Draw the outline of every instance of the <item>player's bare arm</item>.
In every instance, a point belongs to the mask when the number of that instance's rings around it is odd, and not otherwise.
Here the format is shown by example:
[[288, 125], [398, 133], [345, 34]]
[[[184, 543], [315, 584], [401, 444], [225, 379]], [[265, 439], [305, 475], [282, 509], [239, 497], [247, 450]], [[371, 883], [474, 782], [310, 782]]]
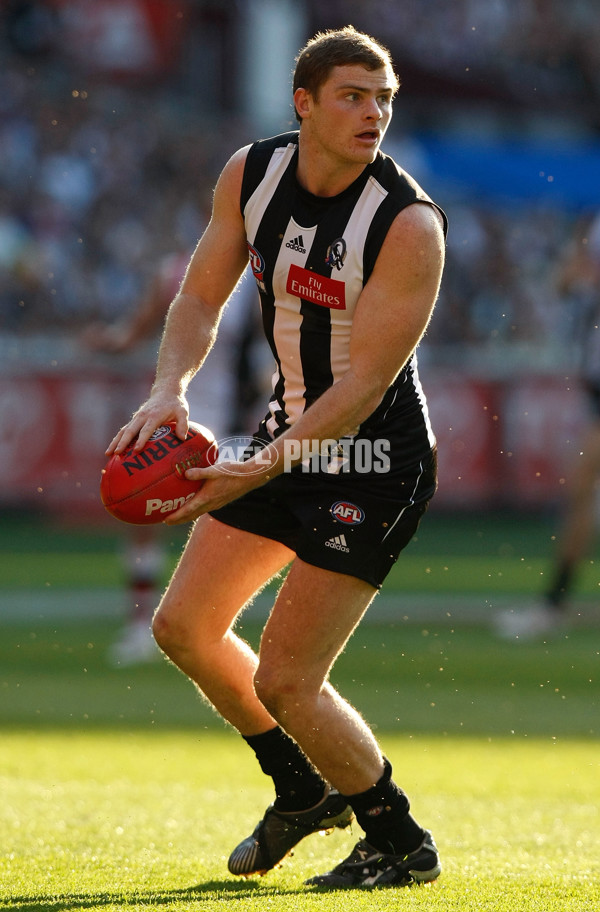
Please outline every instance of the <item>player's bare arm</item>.
[[242, 149], [234, 155], [226, 165], [216, 186], [211, 220], [191, 259], [179, 292], [169, 308], [159, 351], [156, 374], [149, 398], [136, 412], [129, 423], [119, 431], [107, 449], [107, 454], [123, 452], [136, 436], [135, 448], [140, 451], [158, 425], [172, 420], [176, 421], [176, 432], [182, 440], [186, 437], [188, 426], [188, 411], [185, 396], [189, 383], [201, 366], [215, 340], [222, 309], [236, 286], [247, 263], [247, 248], [239, 201], [246, 149]]
[[[419, 203], [410, 206], [398, 214], [388, 233], [372, 273], [357, 303], [350, 341], [350, 369], [341, 380], [324, 393], [292, 429], [303, 439], [313, 439], [313, 433], [322, 424], [322, 432], [314, 434], [315, 439], [338, 438], [354, 431], [376, 409], [388, 388], [409, 359], [426, 330], [438, 295], [444, 260], [444, 237], [441, 217], [433, 207]], [[309, 418], [314, 427], [304, 427], [304, 420]]]
[[269, 446], [273, 461], [272, 471], [256, 474], [252, 459], [235, 475], [223, 474], [217, 469], [190, 470], [189, 477], [206, 479], [202, 490], [179, 511], [169, 516], [169, 523], [186, 522], [203, 513], [220, 507], [251, 489], [265, 483], [283, 471], [286, 439], [315, 440], [338, 439], [354, 431], [377, 407], [386, 391], [410, 357], [426, 329], [437, 298], [444, 262], [444, 238], [441, 217], [433, 207], [419, 203], [408, 207], [397, 216], [388, 233], [371, 276], [360, 296], [355, 313], [350, 343], [350, 370], [311, 406], [294, 425]]
[[152, 280], [141, 303], [132, 314], [110, 323], [96, 322], [87, 327], [81, 335], [82, 342], [91, 350], [117, 354], [128, 352], [160, 330], [163, 326], [167, 309], [171, 302], [172, 293], [171, 282], [165, 282], [164, 277], [158, 274]]

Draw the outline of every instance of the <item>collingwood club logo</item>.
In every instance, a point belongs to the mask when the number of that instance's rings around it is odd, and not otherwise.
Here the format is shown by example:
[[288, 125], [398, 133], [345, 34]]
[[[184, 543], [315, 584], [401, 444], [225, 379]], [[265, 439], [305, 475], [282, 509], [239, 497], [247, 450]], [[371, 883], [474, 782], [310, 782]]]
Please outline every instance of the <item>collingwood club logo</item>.
[[302, 235], [300, 235], [286, 243], [286, 247], [294, 251], [304, 254], [306, 253], [306, 249], [304, 243]]
[[329, 247], [327, 251], [326, 261], [327, 265], [338, 270], [341, 270], [345, 260], [347, 252], [347, 246], [345, 240], [342, 238], [337, 238]]

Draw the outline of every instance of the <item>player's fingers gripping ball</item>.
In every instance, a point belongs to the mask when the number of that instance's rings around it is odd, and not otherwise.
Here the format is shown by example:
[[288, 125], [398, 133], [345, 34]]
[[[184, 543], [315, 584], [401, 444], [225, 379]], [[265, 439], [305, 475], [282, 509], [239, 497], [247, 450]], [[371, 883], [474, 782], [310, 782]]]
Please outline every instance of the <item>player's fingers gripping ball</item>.
[[109, 513], [121, 521], [139, 525], [163, 522], [168, 515], [178, 510], [199, 491], [204, 481], [186, 479], [185, 474], [188, 469], [213, 465], [217, 461], [218, 450], [214, 436], [210, 430], [199, 424], [190, 421], [188, 435], [183, 441], [175, 433], [175, 421], [158, 427], [141, 451], [133, 453], [133, 444], [122, 454], [112, 454], [102, 471], [100, 491], [102, 501]]

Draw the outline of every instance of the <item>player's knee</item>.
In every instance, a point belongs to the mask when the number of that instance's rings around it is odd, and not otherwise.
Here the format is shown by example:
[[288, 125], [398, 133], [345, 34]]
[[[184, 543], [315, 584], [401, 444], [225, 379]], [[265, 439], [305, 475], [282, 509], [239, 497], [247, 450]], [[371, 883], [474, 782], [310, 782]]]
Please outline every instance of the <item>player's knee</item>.
[[184, 625], [180, 623], [172, 613], [165, 606], [161, 605], [155, 614], [152, 623], [152, 633], [159, 647], [170, 657], [185, 648], [189, 639], [189, 634]]
[[310, 697], [303, 683], [301, 677], [289, 675], [281, 668], [271, 665], [259, 664], [255, 674], [254, 681], [255, 691], [260, 701], [279, 723], [288, 720], [295, 715], [306, 711], [306, 704]]
[[172, 634], [171, 626], [164, 615], [159, 608], [155, 614], [152, 621], [152, 632], [155, 640], [159, 647], [166, 652], [168, 651], [167, 647]]

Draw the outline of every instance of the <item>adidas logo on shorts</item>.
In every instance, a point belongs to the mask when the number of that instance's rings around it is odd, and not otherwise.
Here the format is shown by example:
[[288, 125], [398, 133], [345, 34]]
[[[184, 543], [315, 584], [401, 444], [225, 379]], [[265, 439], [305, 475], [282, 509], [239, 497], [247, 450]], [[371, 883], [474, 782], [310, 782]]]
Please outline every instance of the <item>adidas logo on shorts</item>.
[[350, 550], [347, 544], [344, 533], [339, 536], [335, 536], [331, 538], [327, 541], [325, 543], [326, 546], [342, 552], [349, 553]]

